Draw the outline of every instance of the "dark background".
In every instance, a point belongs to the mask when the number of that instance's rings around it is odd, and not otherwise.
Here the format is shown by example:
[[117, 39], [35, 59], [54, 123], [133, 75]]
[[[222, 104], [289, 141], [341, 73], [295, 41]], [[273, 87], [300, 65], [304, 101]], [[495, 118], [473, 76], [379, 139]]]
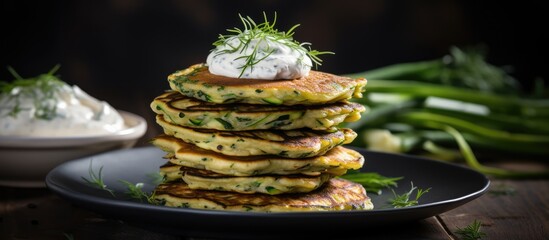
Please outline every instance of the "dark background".
[[267, 0], [245, 1], [148, 1], [141, 0], [87, 1], [52, 1], [2, 0], [1, 14], [2, 22], [0, 80], [12, 80], [6, 68], [10, 64], [22, 77], [30, 77], [49, 71], [56, 63], [61, 65], [59, 72], [62, 80], [77, 85], [96, 98], [107, 101], [116, 108], [139, 114], [148, 119], [151, 130], [147, 136], [155, 135], [154, 115], [148, 107], [153, 98], [168, 88], [166, 75], [195, 63], [204, 62], [218, 34], [224, 34], [228, 28], [241, 27], [239, 13], [261, 22], [263, 10], [272, 18], [274, 11], [278, 13], [277, 29], [286, 30], [296, 24], [301, 24], [294, 36], [297, 41], [313, 43], [311, 48], [322, 51], [331, 51], [337, 54], [322, 56], [324, 63], [318, 70], [338, 74], [355, 73], [395, 63], [441, 58], [453, 44], [461, 47], [483, 45], [488, 49], [487, 61], [495, 65], [514, 67], [512, 74], [529, 90], [535, 78], [548, 79], [547, 66], [548, 41], [546, 21], [549, 10], [539, 1], [459, 1], [445, 0], [385, 1], [381, 0], [369, 1], [281, 1]]

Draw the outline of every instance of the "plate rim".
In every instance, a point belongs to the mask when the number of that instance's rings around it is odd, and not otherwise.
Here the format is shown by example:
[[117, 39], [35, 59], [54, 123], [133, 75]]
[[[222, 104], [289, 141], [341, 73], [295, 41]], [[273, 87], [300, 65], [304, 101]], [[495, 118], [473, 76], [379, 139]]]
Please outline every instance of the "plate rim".
[[[74, 164], [78, 161], [84, 161], [89, 159], [89, 157], [78, 159], [61, 164], [50, 171], [47, 175], [45, 181], [47, 188], [62, 196], [70, 199], [88, 203], [98, 203], [103, 206], [110, 206], [134, 208], [173, 213], [181, 213], [205, 215], [226, 216], [251, 217], [285, 217], [308, 216], [315, 217], [327, 215], [344, 215], [348, 216], [357, 215], [362, 215], [389, 214], [393, 213], [415, 211], [419, 209], [432, 208], [459, 203], [463, 201], [469, 202], [483, 195], [488, 189], [491, 184], [491, 180], [485, 175], [475, 170], [459, 164], [444, 162], [419, 156], [412, 155], [368, 150], [360, 147], [348, 146], [351, 149], [368, 152], [373, 152], [384, 155], [391, 155], [408, 158], [412, 158], [436, 164], [440, 164], [459, 168], [466, 171], [476, 174], [483, 180], [483, 186], [478, 190], [462, 196], [441, 201], [421, 204], [404, 208], [386, 208], [367, 210], [337, 211], [310, 211], [288, 212], [271, 212], [267, 213], [259, 212], [247, 212], [216, 210], [207, 210], [187, 208], [176, 208], [163, 206], [159, 206], [127, 200], [114, 198], [108, 198], [95, 195], [91, 195], [76, 191], [76, 192], [52, 180], [54, 174], [67, 164]], [[118, 150], [100, 154], [98, 155], [114, 154], [122, 152], [137, 151], [146, 151], [149, 149], [157, 149], [153, 146], [144, 146]]]

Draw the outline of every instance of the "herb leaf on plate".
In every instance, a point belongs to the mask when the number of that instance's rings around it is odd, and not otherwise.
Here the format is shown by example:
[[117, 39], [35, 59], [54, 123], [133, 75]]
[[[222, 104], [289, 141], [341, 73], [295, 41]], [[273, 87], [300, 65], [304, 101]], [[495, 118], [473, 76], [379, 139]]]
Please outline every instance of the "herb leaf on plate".
[[100, 189], [108, 192], [113, 196], [115, 196], [114, 192], [112, 189], [108, 188], [103, 179], [102, 170], [103, 170], [103, 166], [100, 167], [97, 173], [94, 170], [92, 164], [92, 160], [90, 160], [89, 169], [88, 167], [89, 178], [84, 177], [82, 176], [81, 178], [90, 185], [91, 185]]
[[404, 177], [389, 177], [381, 175], [375, 172], [362, 172], [355, 170], [350, 170], [344, 175], [339, 177], [345, 179], [362, 184], [368, 193], [369, 192], [374, 193], [380, 195], [383, 189], [393, 187], [397, 187], [397, 181]]
[[[418, 188], [412, 184], [414, 183], [412, 181], [411, 184], [411, 189], [407, 192], [404, 193], [400, 195], [397, 195], [393, 189], [392, 190], [395, 198], [389, 199], [389, 203], [395, 208], [400, 208], [414, 206], [419, 204], [419, 198], [430, 190], [432, 188], [424, 189]], [[412, 195], [415, 190], [416, 192], [415, 198], [410, 199]]]

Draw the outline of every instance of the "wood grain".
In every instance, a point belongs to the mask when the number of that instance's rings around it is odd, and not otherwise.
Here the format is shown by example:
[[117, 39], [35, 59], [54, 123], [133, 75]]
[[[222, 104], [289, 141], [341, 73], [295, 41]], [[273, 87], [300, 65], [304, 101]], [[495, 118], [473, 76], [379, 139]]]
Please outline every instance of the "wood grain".
[[[460, 236], [453, 233], [459, 228], [463, 228], [476, 220], [482, 221], [481, 230], [488, 236], [484, 239], [549, 239], [549, 182], [542, 180], [514, 181], [504, 180], [496, 180], [492, 182], [489, 192], [483, 196], [471, 202], [460, 207], [442, 214], [438, 217], [456, 238]], [[501, 194], [496, 194], [501, 187], [515, 190], [515, 193]]]

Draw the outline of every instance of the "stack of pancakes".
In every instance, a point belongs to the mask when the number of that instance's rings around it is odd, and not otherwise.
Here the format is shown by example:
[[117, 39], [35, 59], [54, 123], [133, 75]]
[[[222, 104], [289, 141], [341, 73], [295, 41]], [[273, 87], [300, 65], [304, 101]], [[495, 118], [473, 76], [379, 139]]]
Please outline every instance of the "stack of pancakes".
[[153, 100], [150, 107], [157, 115], [157, 122], [165, 132], [151, 140], [153, 144], [166, 152], [167, 163], [160, 167], [160, 172], [165, 178], [166, 182], [157, 186], [154, 197], [166, 206], [224, 210], [274, 212], [287, 211], [369, 209], [373, 206], [363, 187], [359, 184], [338, 178], [350, 169], [358, 169], [363, 166], [364, 158], [359, 152], [340, 146], [352, 142], [357, 134], [350, 129], [336, 127], [339, 123], [357, 121], [366, 109], [361, 105], [347, 100], [354, 97], [361, 97], [366, 85], [366, 79], [353, 79], [311, 70], [307, 77], [290, 80], [271, 80], [237, 79], [211, 74], [205, 64], [198, 64], [172, 74], [168, 78], [171, 89]]

